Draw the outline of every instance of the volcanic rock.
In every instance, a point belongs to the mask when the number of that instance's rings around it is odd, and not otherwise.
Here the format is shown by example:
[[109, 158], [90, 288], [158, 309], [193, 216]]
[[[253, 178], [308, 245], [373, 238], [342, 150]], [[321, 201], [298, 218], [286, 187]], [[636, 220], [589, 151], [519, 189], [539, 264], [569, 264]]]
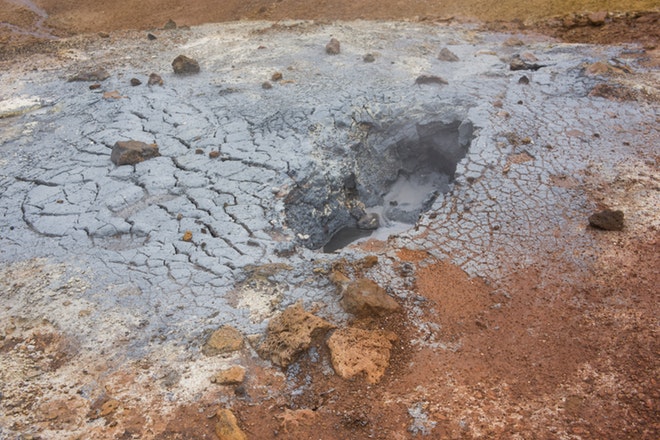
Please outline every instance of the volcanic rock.
[[336, 38], [332, 38], [325, 48], [326, 49], [326, 53], [330, 55], [336, 55], [340, 53], [340, 43]]
[[240, 366], [236, 365], [228, 369], [220, 371], [210, 380], [214, 383], [221, 385], [236, 385], [240, 384], [244, 381], [246, 373], [244, 368]]
[[208, 356], [214, 356], [220, 354], [232, 352], [239, 350], [244, 346], [244, 338], [238, 330], [230, 326], [223, 326], [214, 332], [213, 332], [203, 347], [202, 352]]
[[155, 73], [151, 73], [149, 76], [148, 83], [146, 83], [150, 86], [155, 85], [163, 86], [163, 80], [160, 75], [159, 75]]
[[247, 436], [238, 425], [237, 419], [231, 410], [227, 409], [221, 409], [217, 411], [216, 416], [218, 420], [215, 427], [215, 432], [220, 440], [247, 440]]
[[343, 291], [343, 296], [341, 300], [341, 305], [347, 312], [359, 317], [368, 316], [382, 316], [397, 311], [400, 307], [396, 301], [385, 292], [385, 290], [373, 281], [365, 278], [361, 278], [351, 283], [347, 284]]
[[437, 58], [441, 61], [452, 62], [456, 62], [460, 60], [459, 57], [447, 48], [446, 47], [442, 49], [441, 50]]
[[69, 82], [80, 81], [103, 81], [111, 76], [104, 68], [98, 67], [90, 70], [84, 70], [79, 72], [68, 80]]
[[116, 142], [112, 149], [111, 156], [111, 160], [116, 166], [127, 165], [133, 165], [144, 161], [151, 158], [160, 156], [158, 146], [155, 144], [147, 144], [143, 142], [131, 140], [133, 141], [120, 141]]
[[380, 330], [372, 331], [349, 327], [337, 330], [329, 338], [327, 344], [331, 353], [331, 361], [336, 374], [345, 379], [350, 379], [364, 372], [368, 383], [377, 383], [383, 376], [388, 366], [393, 342], [399, 340], [394, 333]]
[[184, 55], [179, 55], [173, 60], [172, 65], [175, 74], [180, 75], [187, 75], [199, 73], [200, 69], [199, 63], [195, 60]]
[[432, 75], [421, 75], [416, 78], [415, 83], [415, 84], [420, 85], [432, 84], [445, 85], [449, 83], [444, 79], [438, 76]]
[[613, 230], [618, 231], [623, 229], [624, 223], [624, 213], [620, 210], [606, 209], [592, 214], [589, 218], [589, 224], [596, 228], [606, 230]]
[[275, 364], [284, 367], [290, 365], [300, 353], [309, 348], [315, 339], [322, 337], [327, 331], [335, 327], [333, 324], [304, 310], [300, 302], [288, 308], [279, 315], [271, 319], [267, 328], [266, 339], [257, 347], [257, 351], [261, 357], [269, 359]]

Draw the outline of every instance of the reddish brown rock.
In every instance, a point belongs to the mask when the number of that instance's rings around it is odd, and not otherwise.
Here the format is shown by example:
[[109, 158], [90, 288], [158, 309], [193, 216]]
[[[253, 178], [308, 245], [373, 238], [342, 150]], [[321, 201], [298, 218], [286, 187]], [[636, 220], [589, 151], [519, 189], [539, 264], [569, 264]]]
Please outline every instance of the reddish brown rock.
[[220, 354], [233, 352], [241, 349], [244, 344], [244, 339], [241, 333], [233, 327], [229, 326], [223, 326], [211, 334], [209, 338], [202, 349], [202, 352], [208, 356], [212, 356]]
[[297, 356], [310, 347], [314, 341], [324, 336], [327, 331], [335, 327], [333, 324], [304, 310], [301, 302], [287, 308], [287, 309], [279, 315], [273, 318], [269, 322], [265, 339], [257, 348], [258, 353], [264, 358], [271, 360], [274, 364], [285, 367], [291, 364]]
[[210, 380], [214, 383], [221, 385], [238, 385], [244, 382], [246, 373], [244, 368], [240, 366], [233, 366], [230, 368], [219, 372]]
[[592, 214], [589, 218], [589, 224], [594, 227], [599, 229], [613, 231], [618, 231], [623, 229], [624, 225], [624, 213], [620, 210], [606, 209]]
[[394, 333], [380, 330], [372, 331], [349, 327], [335, 331], [328, 340], [327, 344], [331, 353], [331, 359], [334, 370], [341, 378], [350, 379], [362, 374], [364, 374], [368, 383], [377, 383], [384, 375], [390, 360], [392, 344], [399, 339]]
[[156, 85], [163, 86], [164, 82], [161, 76], [155, 73], [151, 73], [149, 76], [148, 83], [149, 86]]
[[151, 158], [160, 156], [157, 144], [148, 144], [138, 141], [118, 141], [113, 147], [111, 154], [111, 160], [116, 166], [125, 165], [131, 165], [139, 163]]
[[600, 12], [595, 12], [588, 14], [587, 19], [588, 17], [589, 24], [593, 26], [600, 26], [604, 25], [608, 15], [606, 11], [598, 11]]
[[362, 278], [346, 285], [343, 291], [343, 296], [341, 300], [341, 304], [346, 311], [359, 317], [372, 316], [383, 316], [397, 311], [400, 307], [396, 301], [385, 292], [385, 290], [372, 280]]
[[232, 411], [228, 409], [221, 409], [216, 412], [217, 422], [215, 428], [215, 432], [220, 440], [247, 440], [247, 436], [238, 425], [238, 421]]

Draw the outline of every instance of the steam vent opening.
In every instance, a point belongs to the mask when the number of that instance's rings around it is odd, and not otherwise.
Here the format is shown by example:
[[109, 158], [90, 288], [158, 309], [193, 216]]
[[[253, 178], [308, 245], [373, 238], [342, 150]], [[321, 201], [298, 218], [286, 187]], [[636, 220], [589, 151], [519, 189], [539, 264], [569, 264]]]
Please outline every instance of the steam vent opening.
[[347, 150], [347, 156], [336, 167], [330, 166], [319, 169], [299, 182], [296, 188], [290, 192], [285, 202], [288, 225], [295, 231], [302, 244], [311, 249], [320, 249], [328, 253], [334, 252], [360, 239], [372, 236], [383, 239], [389, 235], [409, 229], [418, 219], [421, 213], [429, 210], [439, 195], [448, 192], [459, 161], [466, 156], [474, 131], [472, 122], [455, 120], [450, 122], [442, 121], [395, 125], [385, 128], [370, 127], [368, 136]]

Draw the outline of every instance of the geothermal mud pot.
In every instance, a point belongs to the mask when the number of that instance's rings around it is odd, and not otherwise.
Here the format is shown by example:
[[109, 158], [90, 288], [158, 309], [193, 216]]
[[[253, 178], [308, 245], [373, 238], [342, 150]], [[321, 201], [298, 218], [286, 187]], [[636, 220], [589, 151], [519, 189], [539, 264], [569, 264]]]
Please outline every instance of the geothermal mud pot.
[[[569, 45], [526, 37], [514, 42], [509, 34], [477, 33], [468, 27], [405, 23], [347, 23], [324, 25], [306, 22], [228, 24], [155, 31], [155, 41], [142, 32], [76, 40], [55, 54], [34, 56], [21, 65], [8, 67], [0, 76], [0, 281], [2, 336], [8, 341], [32, 334], [20, 355], [3, 356], [0, 438], [24, 438], [21, 434], [55, 438], [113, 435], [103, 421], [120, 403], [102, 396], [121, 394], [101, 380], [128, 365], [139, 365], [135, 381], [156, 383], [133, 400], [158, 396], [160, 411], [197, 399], [214, 386], [208, 379], [221, 368], [239, 362], [237, 356], [207, 357], [200, 351], [210, 332], [228, 324], [256, 342], [274, 315], [297, 302], [338, 326], [351, 318], [340, 308], [335, 286], [328, 277], [338, 262], [358, 261], [371, 252], [379, 253], [379, 264], [368, 272], [393, 298], [418, 304], [406, 313], [419, 318], [411, 324], [436, 333], [418, 317], [423, 304], [412, 291], [410, 274], [392, 249], [408, 249], [451, 262], [494, 287], [495, 307], [510, 296], [501, 280], [522, 269], [541, 252], [573, 259], [574, 249], [587, 239], [585, 218], [599, 206], [578, 185], [594, 175], [608, 180], [629, 172], [653, 177], [652, 149], [657, 147], [657, 105], [651, 100], [624, 101], [614, 91], [652, 97], [653, 87], [627, 84], [627, 72], [653, 78], [637, 61], [640, 47]], [[132, 165], [117, 166], [109, 159], [114, 144], [128, 139], [158, 145], [160, 156]], [[648, 191], [628, 205], [626, 224], [657, 224], [658, 192]], [[430, 434], [434, 426], [422, 401], [410, 401], [404, 435]], [[201, 72], [175, 76], [170, 62], [181, 53], [200, 62]], [[67, 82], [73, 75], [103, 67], [110, 75], [101, 82]], [[293, 366], [279, 379], [292, 382], [291, 395], [303, 393], [306, 385]], [[418, 341], [443, 351], [457, 347], [437, 336]], [[329, 56], [324, 47], [333, 36], [341, 42], [341, 53]], [[443, 61], [437, 55], [447, 47], [459, 60]], [[150, 73], [160, 74], [164, 84], [147, 85]], [[249, 363], [263, 363], [248, 344]], [[61, 406], [80, 416], [62, 416]], [[229, 405], [236, 395], [217, 400]]]

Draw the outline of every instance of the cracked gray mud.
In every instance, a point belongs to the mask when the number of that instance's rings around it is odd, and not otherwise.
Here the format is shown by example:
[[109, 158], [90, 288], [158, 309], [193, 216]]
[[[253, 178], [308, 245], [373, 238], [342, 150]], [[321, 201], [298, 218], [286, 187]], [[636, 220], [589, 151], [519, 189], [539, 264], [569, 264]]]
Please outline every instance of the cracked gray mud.
[[[197, 358], [201, 337], [221, 325], [232, 325], [246, 334], [262, 333], [275, 312], [302, 299], [305, 305], [324, 304], [320, 314], [337, 322], [345, 320], [329, 280], [313, 274], [316, 267], [329, 268], [335, 258], [361, 255], [361, 249], [340, 243], [338, 254], [324, 254], [320, 249], [343, 228], [373, 229], [369, 214], [376, 214], [380, 225], [399, 224], [395, 232], [382, 228], [395, 246], [427, 250], [437, 257], [449, 259], [469, 273], [497, 282], [512, 270], [511, 260], [523, 267], [542, 239], [545, 251], [571, 253], [571, 244], [581, 241], [585, 218], [593, 207], [586, 194], [568, 185], [555, 185], [556, 178], [581, 180], [587, 168], [612, 177], [628, 166], [649, 167], [634, 155], [634, 146], [652, 143], [658, 108], [588, 96], [589, 91], [604, 78], [584, 76], [582, 64], [616, 57], [623, 48], [528, 41], [524, 48], [502, 45], [508, 35], [483, 33], [476, 39], [472, 29], [408, 23], [342, 23], [328, 26], [302, 22], [275, 29], [268, 22], [201, 26], [150, 41], [145, 38], [116, 39], [112, 49], [94, 41], [57, 59], [37, 58], [38, 69], [5, 71], [0, 77], [2, 118], [0, 122], [0, 252], [3, 307], [0, 318], [47, 319], [93, 353], [111, 349], [117, 359], [132, 359], [158, 350], [175, 363]], [[109, 160], [113, 144], [130, 140], [157, 144], [161, 155], [134, 165], [116, 166]], [[111, 74], [98, 91], [65, 80], [79, 70], [101, 65]], [[520, 73], [510, 70], [509, 61], [522, 50], [532, 52], [546, 67], [526, 74], [530, 84], [519, 85]], [[170, 60], [184, 52], [200, 62], [200, 74], [180, 78], [171, 73]], [[401, 299], [411, 293], [393, 274], [392, 259], [384, 259], [379, 275]], [[249, 283], [255, 266], [279, 264], [265, 282]], [[164, 85], [132, 87], [129, 78], [147, 79], [152, 71], [161, 74]], [[449, 41], [460, 62], [442, 62], [436, 55]], [[332, 34], [341, 41], [341, 54], [329, 57], [323, 48]], [[12, 276], [34, 274], [34, 285], [12, 285]], [[420, 74], [441, 77], [448, 83], [415, 84]], [[265, 89], [260, 85], [278, 71], [286, 78]], [[633, 132], [620, 130], [620, 122], [650, 129]], [[202, 386], [190, 379], [179, 386], [196, 389]], [[363, 63], [364, 53], [375, 54], [375, 62]]]

